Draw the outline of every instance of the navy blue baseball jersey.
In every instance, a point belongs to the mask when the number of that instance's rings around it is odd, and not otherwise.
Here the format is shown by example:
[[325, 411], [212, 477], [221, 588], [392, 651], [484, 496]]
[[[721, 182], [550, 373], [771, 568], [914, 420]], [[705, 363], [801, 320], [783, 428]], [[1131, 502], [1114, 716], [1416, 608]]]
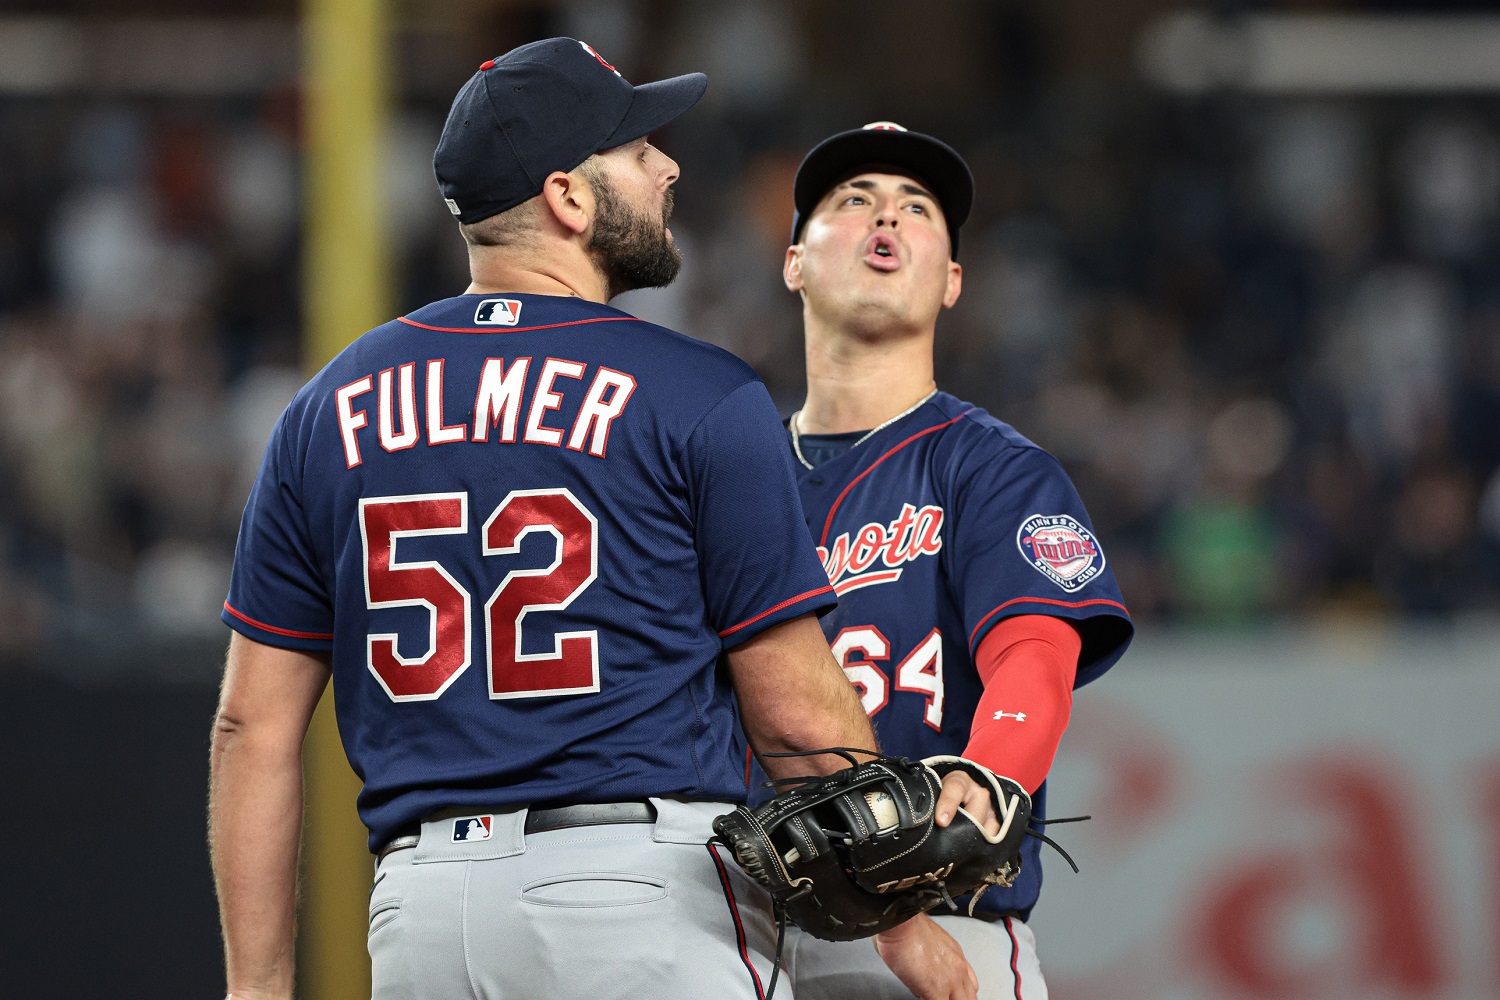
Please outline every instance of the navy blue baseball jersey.
[[[1006, 616], [1047, 614], [1075, 622], [1083, 638], [1076, 685], [1094, 681], [1120, 658], [1134, 633], [1130, 619], [1090, 520], [1069, 478], [1051, 455], [984, 411], [943, 392], [852, 448], [859, 435], [827, 435], [806, 443], [823, 450], [813, 469], [796, 469], [808, 525], [840, 603], [821, 625], [871, 717], [883, 752], [915, 759], [964, 752], [983, 686], [973, 660], [987, 632]], [[986, 892], [980, 906], [995, 911], [1028, 914], [1042, 886], [1038, 840], [1027, 838], [1021, 877], [1013, 888]], [[1045, 817], [1045, 784], [1034, 797], [1035, 813]]]
[[262, 644], [332, 653], [335, 702], [343, 747], [364, 784], [358, 803], [373, 849], [424, 817], [445, 808], [481, 811], [523, 804], [629, 800], [661, 795], [739, 802], [747, 790], [733, 739], [735, 708], [720, 654], [774, 624], [834, 605], [833, 591], [809, 544], [782, 428], [765, 388], [749, 367], [724, 351], [593, 302], [548, 296], [471, 294], [440, 301], [362, 335], [297, 393], [272, 435], [242, 522], [224, 621]]

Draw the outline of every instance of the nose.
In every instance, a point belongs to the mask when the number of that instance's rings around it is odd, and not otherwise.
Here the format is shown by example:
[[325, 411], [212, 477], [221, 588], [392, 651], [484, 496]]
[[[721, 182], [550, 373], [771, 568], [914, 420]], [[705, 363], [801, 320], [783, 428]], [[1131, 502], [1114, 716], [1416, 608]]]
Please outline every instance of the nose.
[[899, 214], [894, 200], [884, 200], [879, 207], [876, 218], [876, 227], [898, 228]]
[[680, 169], [678, 163], [668, 155], [657, 150], [662, 162], [659, 168], [659, 187], [663, 189], [673, 184], [680, 175]]

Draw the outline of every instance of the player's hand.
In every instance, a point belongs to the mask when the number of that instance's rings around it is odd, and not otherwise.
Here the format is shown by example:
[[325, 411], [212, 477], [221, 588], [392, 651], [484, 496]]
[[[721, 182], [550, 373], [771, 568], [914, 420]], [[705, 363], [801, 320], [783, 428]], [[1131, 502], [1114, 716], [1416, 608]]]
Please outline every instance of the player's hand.
[[925, 913], [919, 915], [873, 938], [877, 952], [896, 977], [921, 1000], [977, 1000], [978, 981], [958, 942]]
[[941, 793], [936, 808], [936, 825], [947, 828], [960, 807], [968, 812], [991, 837], [997, 836], [1000, 829], [1000, 822], [994, 811], [991, 793], [967, 774], [960, 771], [951, 771], [943, 777]]

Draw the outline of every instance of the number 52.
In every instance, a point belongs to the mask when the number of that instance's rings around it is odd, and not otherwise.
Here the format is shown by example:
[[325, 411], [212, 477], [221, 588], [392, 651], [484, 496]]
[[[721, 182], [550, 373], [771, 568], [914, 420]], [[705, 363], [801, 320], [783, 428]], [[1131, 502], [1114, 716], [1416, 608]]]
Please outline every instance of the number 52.
[[[527, 698], [598, 692], [599, 688], [598, 630], [555, 633], [551, 652], [522, 653], [522, 622], [530, 612], [566, 609], [598, 576], [598, 521], [568, 489], [514, 490], [491, 512], [480, 533], [483, 556], [515, 554], [527, 534], [546, 531], [557, 540], [553, 563], [540, 569], [511, 569], [483, 604], [489, 698], [493, 699]], [[360, 499], [359, 514], [366, 606], [370, 612], [399, 607], [423, 607], [429, 612], [427, 650], [418, 657], [401, 657], [396, 633], [370, 633], [367, 637], [367, 667], [394, 702], [435, 700], [471, 665], [473, 604], [471, 595], [439, 561], [399, 561], [396, 548], [399, 538], [469, 533], [469, 494], [456, 492]]]

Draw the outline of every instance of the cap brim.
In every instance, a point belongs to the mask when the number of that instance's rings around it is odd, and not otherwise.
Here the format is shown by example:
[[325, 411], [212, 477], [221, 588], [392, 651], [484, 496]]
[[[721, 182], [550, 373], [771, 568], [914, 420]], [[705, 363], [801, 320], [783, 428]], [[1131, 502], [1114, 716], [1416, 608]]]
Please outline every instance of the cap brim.
[[631, 104], [624, 117], [615, 130], [600, 146], [601, 150], [614, 148], [644, 136], [665, 126], [694, 106], [707, 90], [707, 76], [701, 73], [692, 73], [636, 86]]
[[808, 153], [799, 167], [794, 184], [794, 205], [796, 210], [795, 239], [806, 219], [834, 185], [863, 170], [896, 170], [907, 172], [930, 187], [944, 212], [945, 220], [956, 247], [958, 229], [966, 219], [972, 206], [974, 184], [970, 169], [960, 155], [945, 143], [922, 133], [881, 129], [861, 129], [840, 133], [825, 140]]

